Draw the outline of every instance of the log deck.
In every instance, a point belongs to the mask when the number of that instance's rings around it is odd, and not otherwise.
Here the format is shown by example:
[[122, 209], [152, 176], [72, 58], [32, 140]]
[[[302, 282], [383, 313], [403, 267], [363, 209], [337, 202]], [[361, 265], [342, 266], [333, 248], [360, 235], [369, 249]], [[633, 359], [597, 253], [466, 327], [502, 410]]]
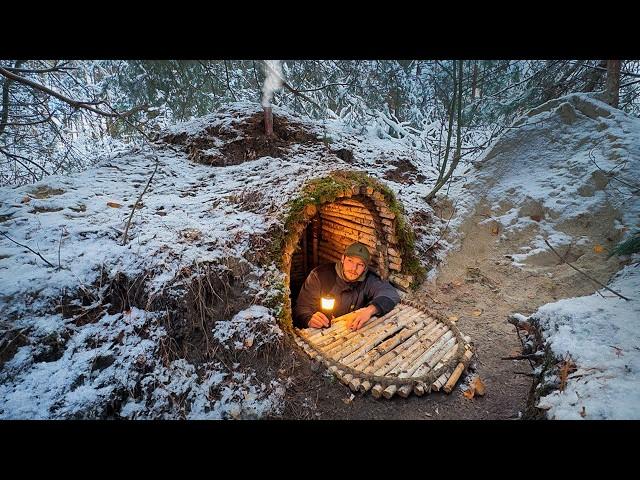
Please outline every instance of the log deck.
[[296, 341], [311, 358], [321, 362], [343, 383], [355, 392], [370, 392], [376, 398], [391, 398], [396, 395], [406, 397], [413, 393], [419, 396], [435, 391], [450, 393], [469, 364], [473, 355], [469, 337], [463, 337], [454, 323], [409, 300], [403, 300], [390, 313], [378, 318], [374, 317], [361, 329], [353, 331], [348, 328], [349, 315], [336, 319], [329, 329], [296, 329]]

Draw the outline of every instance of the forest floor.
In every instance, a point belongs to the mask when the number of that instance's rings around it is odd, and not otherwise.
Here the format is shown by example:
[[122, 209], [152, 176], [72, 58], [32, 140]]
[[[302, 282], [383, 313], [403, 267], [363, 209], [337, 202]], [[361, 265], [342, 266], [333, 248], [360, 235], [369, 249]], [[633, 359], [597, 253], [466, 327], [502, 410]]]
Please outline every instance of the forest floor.
[[[410, 296], [429, 308], [448, 317], [458, 316], [457, 325], [463, 335], [469, 335], [476, 352], [473, 363], [451, 393], [436, 392], [420, 397], [411, 394], [408, 398], [376, 399], [369, 393], [354, 394], [327, 371], [311, 361], [297, 348], [293, 381], [282, 417], [289, 419], [327, 419], [354, 420], [377, 419], [413, 420], [417, 419], [496, 420], [519, 419], [524, 414], [532, 385], [531, 368], [528, 360], [505, 360], [501, 358], [522, 354], [522, 346], [514, 327], [506, 321], [511, 313], [532, 314], [542, 305], [561, 299], [593, 293], [597, 288], [593, 283], [573, 270], [550, 252], [533, 257], [523, 266], [515, 266], [509, 256], [532, 236], [533, 232], [524, 232], [516, 238], [502, 238], [491, 223], [479, 224], [493, 213], [482, 203], [460, 228], [464, 236], [459, 249], [450, 253], [434, 281], [425, 283]], [[620, 268], [617, 261], [608, 261], [588, 249], [566, 249], [567, 259], [598, 273], [597, 277], [605, 281]], [[484, 396], [467, 399], [459, 387], [478, 375], [487, 388]]]

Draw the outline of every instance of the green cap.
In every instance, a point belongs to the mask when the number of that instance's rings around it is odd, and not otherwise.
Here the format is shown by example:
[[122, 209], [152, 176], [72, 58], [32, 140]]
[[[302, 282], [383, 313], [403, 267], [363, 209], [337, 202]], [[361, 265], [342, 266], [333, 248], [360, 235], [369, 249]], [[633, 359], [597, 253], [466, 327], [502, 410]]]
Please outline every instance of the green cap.
[[367, 264], [369, 264], [370, 258], [370, 253], [368, 249], [363, 243], [356, 242], [345, 248], [344, 255], [347, 256], [359, 257]]

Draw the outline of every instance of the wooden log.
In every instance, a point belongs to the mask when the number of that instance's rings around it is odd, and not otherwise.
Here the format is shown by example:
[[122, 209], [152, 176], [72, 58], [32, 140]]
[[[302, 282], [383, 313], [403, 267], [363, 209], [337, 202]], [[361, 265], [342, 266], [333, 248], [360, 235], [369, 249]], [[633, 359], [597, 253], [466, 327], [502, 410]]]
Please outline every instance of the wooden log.
[[426, 385], [422, 382], [417, 382], [414, 387], [413, 391], [415, 395], [420, 396], [422, 396], [427, 393], [430, 393], [431, 390], [429, 386]]
[[441, 350], [444, 345], [453, 337], [453, 332], [448, 330], [434, 343], [430, 346], [417, 358], [409, 365], [406, 368], [406, 370], [400, 372], [398, 376], [400, 378], [409, 378], [424, 364]]
[[415, 364], [416, 360], [420, 357], [436, 342], [448, 331], [448, 326], [440, 324], [437, 328], [428, 338], [423, 341], [418, 343], [411, 356], [403, 361], [391, 370], [387, 372], [391, 375], [399, 375], [407, 370], [411, 365]]
[[321, 217], [330, 217], [347, 221], [363, 226], [376, 229], [376, 223], [373, 216], [371, 215], [366, 216], [365, 214], [356, 214], [352, 212], [346, 211], [342, 211], [339, 209], [335, 209], [325, 208], [321, 210]]
[[376, 235], [376, 231], [375, 224], [373, 220], [365, 222], [364, 220], [360, 220], [352, 219], [348, 217], [344, 217], [336, 216], [339, 214], [331, 214], [331, 212], [324, 212], [321, 216], [323, 220], [327, 220], [337, 224], [356, 229], [361, 230], [372, 235]]
[[439, 359], [435, 365], [425, 365], [416, 371], [416, 376], [421, 376], [427, 373], [428, 369], [437, 370], [449, 360], [456, 352], [458, 348], [457, 342], [454, 342], [452, 346], [449, 347], [444, 355]]
[[425, 326], [423, 331], [419, 332], [417, 336], [412, 337], [402, 344], [384, 354], [369, 367], [364, 370], [365, 373], [372, 373], [376, 375], [384, 375], [402, 361], [412, 354], [421, 342], [435, 331], [439, 327], [440, 323], [432, 320]]
[[[449, 369], [442, 374], [432, 383], [431, 388], [436, 391], [438, 391], [444, 386], [451, 375], [454, 369]], [[457, 351], [457, 343], [452, 349], [434, 368], [434, 370], [439, 368], [443, 364]], [[469, 341], [470, 343], [470, 336], [465, 336], [463, 337], [465, 344], [465, 349], [468, 350], [470, 349]]]
[[349, 387], [353, 392], [357, 392], [359, 389], [361, 383], [361, 379], [358, 377], [354, 377], [352, 381], [349, 383]]
[[389, 385], [382, 391], [382, 395], [387, 399], [389, 399], [393, 397], [396, 392], [397, 392], [398, 388], [396, 385]]
[[338, 348], [334, 348], [326, 352], [334, 358], [340, 360], [345, 356], [351, 353], [369, 340], [369, 336], [372, 335], [377, 339], [381, 332], [385, 332], [389, 329], [394, 328], [394, 324], [400, 315], [405, 315], [406, 310], [404, 310], [390, 317], [383, 323], [380, 319], [373, 322], [371, 320], [363, 327], [358, 330], [353, 331], [353, 334], [347, 334], [345, 338], [349, 337], [346, 343], [341, 342]]
[[342, 231], [336, 230], [329, 226], [323, 224], [322, 229], [322, 233], [326, 232], [334, 234], [341, 235], [346, 238], [350, 240], [350, 243], [357, 241], [364, 244], [372, 249], [376, 250], [376, 241], [364, 234], [360, 234], [356, 233], [352, 234]]
[[338, 335], [334, 342], [323, 347], [323, 351], [328, 355], [331, 355], [334, 350], [339, 351], [336, 347], [341, 346], [345, 342], [350, 341], [357, 337], [361, 336], [373, 328], [384, 322], [390, 322], [392, 311], [385, 315], [369, 321], [365, 326], [358, 330], [346, 332], [346, 334], [342, 336]]
[[377, 384], [371, 389], [371, 393], [374, 398], [379, 399], [382, 395], [384, 388], [382, 385], [378, 384]]
[[304, 208], [304, 213], [305, 217], [309, 219], [314, 217], [316, 215], [317, 211], [317, 207], [313, 204], [307, 204]]
[[341, 255], [339, 254], [334, 250], [330, 250], [326, 247], [324, 247], [321, 243], [318, 250], [319, 255], [328, 260], [332, 262], [337, 262], [341, 261]]
[[339, 317], [333, 320], [331, 326], [327, 328], [316, 328], [310, 327], [303, 330], [307, 330], [305, 338], [307, 341], [315, 344], [320, 343], [324, 340], [329, 338], [333, 338], [336, 334], [342, 332], [346, 327], [346, 320], [339, 320], [343, 317]]
[[362, 393], [365, 393], [370, 390], [372, 386], [371, 382], [367, 380], [363, 380], [360, 385], [359, 387], [359, 391]]
[[396, 393], [402, 398], [406, 398], [413, 392], [416, 385], [417, 384], [407, 384], [403, 385], [399, 388], [398, 389]]
[[407, 290], [410, 288], [411, 282], [407, 280], [405, 276], [397, 274], [390, 274], [389, 277], [389, 281]]
[[[395, 320], [396, 325], [390, 325], [387, 327], [378, 331], [354, 345], [354, 346], [344, 350], [338, 354], [335, 358], [339, 359], [342, 363], [349, 364], [360, 358], [374, 348], [381, 342], [391, 335], [396, 333], [403, 329], [417, 316], [423, 315], [423, 312], [408, 312], [404, 317], [400, 316]], [[353, 348], [351, 352], [347, 351]]]
[[384, 207], [382, 207], [377, 209], [378, 215], [383, 218], [389, 219], [390, 220], [394, 220], [396, 217], [396, 215], [388, 209]]
[[339, 213], [342, 215], [351, 215], [365, 218], [366, 219], [374, 219], [373, 215], [378, 213], [374, 210], [373, 212], [364, 206], [357, 207], [355, 206], [343, 205], [339, 203], [335, 203], [331, 204], [327, 204], [322, 207], [323, 211], [331, 211]]
[[433, 355], [425, 360], [421, 366], [413, 373], [412, 377], [420, 377], [427, 374], [430, 371], [439, 363], [444, 363], [443, 359], [449, 354], [449, 359], [453, 355], [457, 349], [456, 340], [455, 336], [452, 335], [447, 341], [437, 352], [433, 352]]
[[376, 236], [375, 231], [370, 233], [371, 229], [367, 229], [370, 231], [366, 231], [363, 229], [350, 227], [341, 225], [325, 218], [323, 218], [322, 223], [322, 229], [335, 233], [339, 233], [344, 236], [367, 239], [372, 243], [372, 248], [375, 249], [377, 237]]
[[347, 199], [345, 198], [346, 199], [341, 199], [337, 202], [333, 202], [338, 203], [344, 205], [353, 206], [362, 208], [366, 208], [364, 204], [360, 201], [352, 198]]
[[447, 381], [443, 388], [446, 393], [450, 393], [454, 387], [463, 372], [471, 359], [473, 355], [473, 350], [466, 350], [461, 362], [460, 361]]
[[361, 369], [371, 365], [381, 357], [395, 348], [417, 333], [433, 320], [431, 317], [418, 320], [412, 319], [413, 320], [411, 324], [405, 326], [403, 330], [398, 334], [384, 341], [372, 349], [364, 360], [360, 362], [353, 368]]

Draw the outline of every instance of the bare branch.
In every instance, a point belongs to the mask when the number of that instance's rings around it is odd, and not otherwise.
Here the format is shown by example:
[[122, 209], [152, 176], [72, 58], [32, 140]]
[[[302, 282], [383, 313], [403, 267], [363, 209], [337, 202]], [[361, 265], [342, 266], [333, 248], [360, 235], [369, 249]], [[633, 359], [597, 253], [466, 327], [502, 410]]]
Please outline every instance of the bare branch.
[[30, 251], [35, 254], [39, 257], [46, 263], [50, 266], [54, 268], [57, 268], [53, 264], [45, 259], [40, 253], [35, 251], [29, 247], [18, 242], [14, 240], [7, 235], [3, 232], [0, 232], [2, 235], [12, 242], [24, 248], [26, 248]]
[[154, 171], [149, 179], [149, 181], [133, 206], [123, 236], [123, 240], [122, 245], [126, 245], [127, 241], [127, 236], [131, 221], [134, 213], [142, 197], [148, 188], [158, 168], [159, 164], [157, 157], [156, 160], [156, 165]]
[[117, 113], [111, 113], [93, 107], [96, 105], [107, 104], [103, 101], [93, 102], [77, 101], [52, 90], [45, 86], [26, 78], [22, 77], [11, 72], [4, 68], [0, 67], [0, 74], [8, 78], [54, 97], [76, 108], [82, 108], [106, 117], [119, 118], [127, 116], [147, 108], [147, 106], [139, 106], [125, 112]]
[[8, 152], [0, 148], [0, 153], [1, 153], [10, 158], [23, 160], [32, 164], [42, 170], [46, 175], [50, 175], [50, 173], [40, 165], [29, 159], [20, 155]]
[[544, 241], [551, 250], [555, 254], [565, 263], [573, 269], [577, 271], [595, 283], [621, 298], [625, 300], [630, 301], [630, 299], [618, 293], [606, 286], [600, 282], [574, 266], [563, 258], [550, 244], [545, 238]]

